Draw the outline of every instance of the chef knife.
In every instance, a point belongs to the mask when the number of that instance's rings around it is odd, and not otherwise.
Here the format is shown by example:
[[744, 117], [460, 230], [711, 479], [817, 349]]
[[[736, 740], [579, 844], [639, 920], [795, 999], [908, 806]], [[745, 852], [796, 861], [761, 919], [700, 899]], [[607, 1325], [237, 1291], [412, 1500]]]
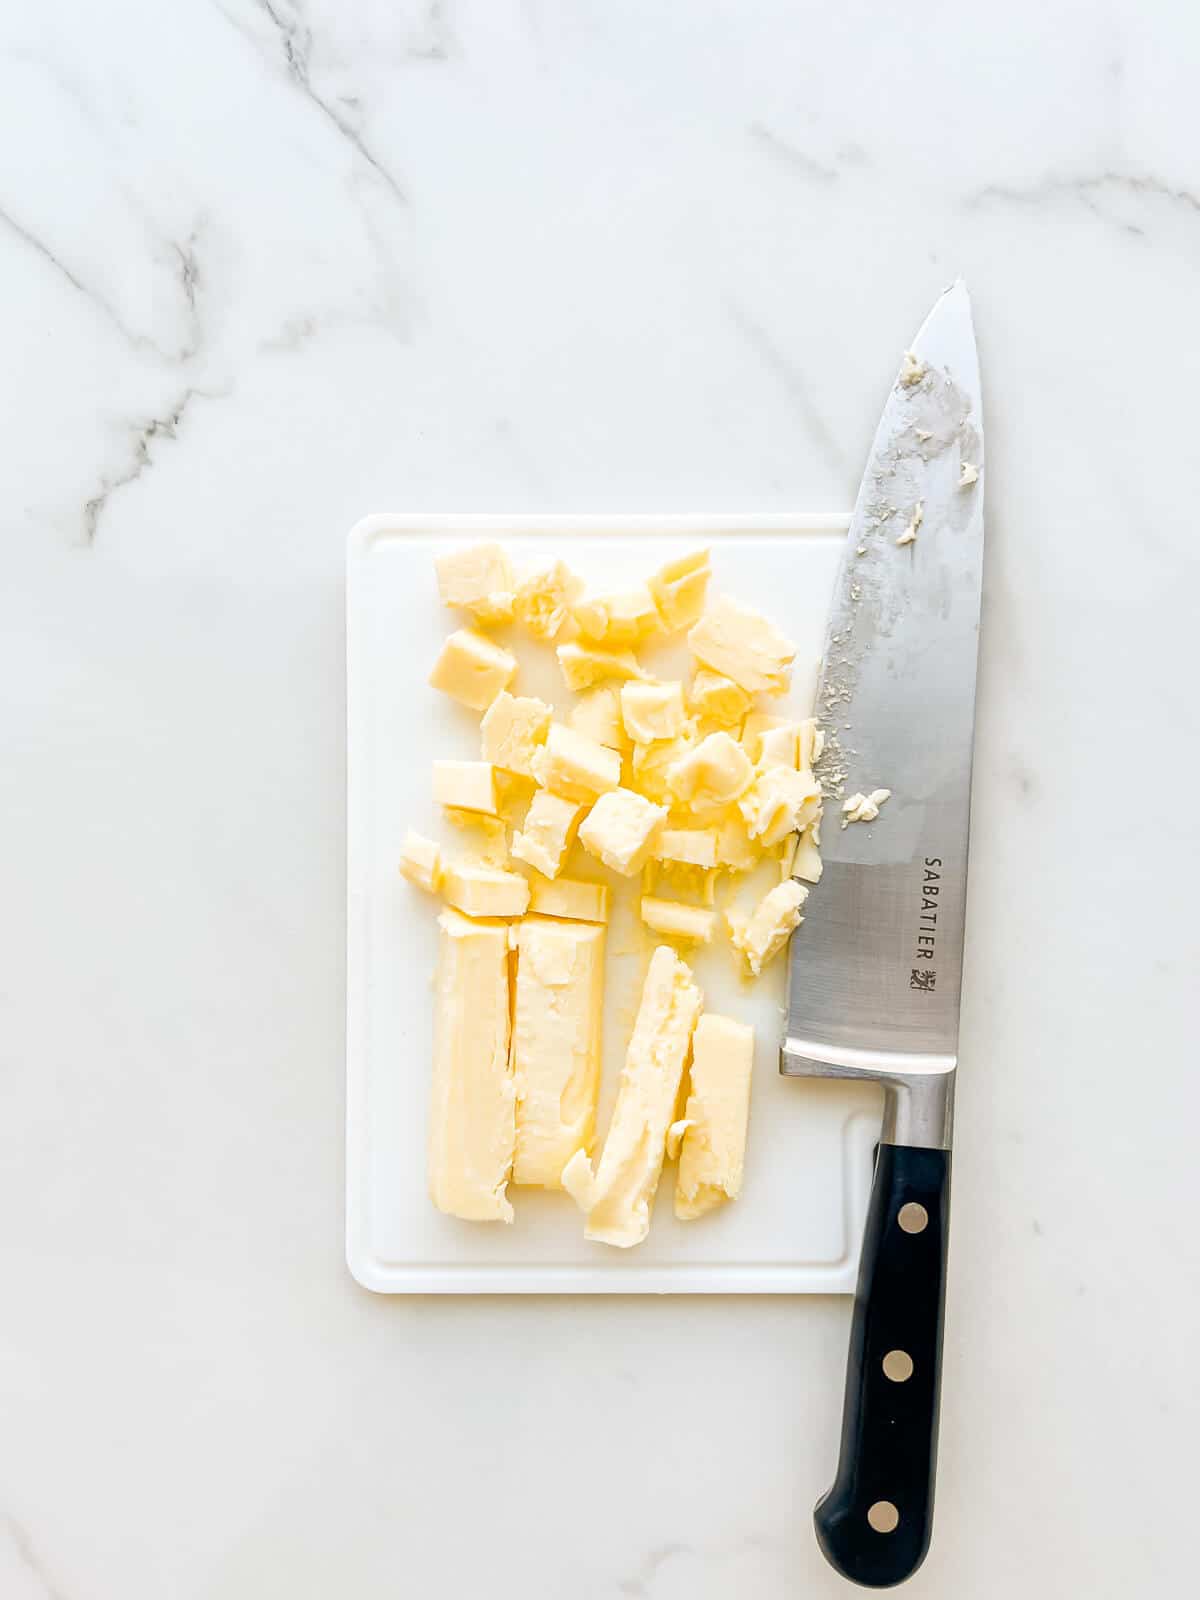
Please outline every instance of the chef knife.
[[[817, 770], [826, 797], [822, 839], [823, 874], [790, 952], [788, 1012], [780, 1066], [783, 1074], [881, 1081], [884, 1109], [853, 1313], [840, 1456], [835, 1481], [814, 1512], [818, 1543], [834, 1568], [859, 1584], [881, 1587], [901, 1582], [918, 1568], [931, 1535], [937, 1441], [953, 1100], [957, 1055], [983, 537], [983, 440], [978, 364], [968, 295], [958, 282], [941, 297], [917, 336], [886, 403], [858, 495], [833, 604], [818, 686], [817, 713], [827, 739]], [[874, 820], [844, 823], [843, 798], [890, 789]]]

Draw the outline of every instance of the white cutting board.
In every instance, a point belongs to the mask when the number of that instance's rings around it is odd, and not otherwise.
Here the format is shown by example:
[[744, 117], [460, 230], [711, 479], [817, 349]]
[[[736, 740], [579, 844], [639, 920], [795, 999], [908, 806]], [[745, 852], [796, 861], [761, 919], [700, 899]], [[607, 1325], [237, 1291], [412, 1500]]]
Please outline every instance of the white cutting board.
[[[478, 716], [427, 686], [427, 674], [445, 635], [463, 619], [440, 605], [435, 578], [434, 555], [486, 537], [503, 541], [518, 567], [561, 555], [590, 586], [602, 591], [642, 579], [671, 556], [706, 544], [713, 551], [712, 589], [760, 608], [799, 644], [793, 688], [783, 705], [807, 715], [847, 517], [536, 517], [380, 515], [357, 524], [348, 542], [348, 817], [347, 1260], [358, 1282], [379, 1292], [852, 1292], [879, 1116], [876, 1092], [864, 1086], [782, 1079], [777, 1072], [786, 972], [782, 956], [755, 985], [739, 979], [724, 937], [692, 960], [709, 1007], [755, 1024], [756, 1052], [744, 1189], [738, 1200], [704, 1219], [680, 1224], [673, 1216], [674, 1167], [665, 1168], [649, 1238], [628, 1252], [584, 1240], [581, 1214], [567, 1196], [509, 1187], [517, 1216], [513, 1225], [460, 1222], [434, 1210], [425, 1189], [425, 1141], [437, 903], [399, 877], [396, 864], [408, 826], [454, 845], [456, 831], [444, 822], [430, 795], [434, 757], [479, 759]], [[608, 939], [604, 1079], [599, 1128], [605, 1125], [652, 940], [636, 921], [633, 884], [615, 913]], [[517, 689], [569, 706], [553, 651], [510, 630], [496, 631], [521, 659]], [[642, 656], [661, 675], [684, 672], [686, 652], [674, 645]], [[819, 886], [796, 938], [819, 937]], [[567, 869], [574, 875], [604, 876], [577, 845]], [[772, 864], [746, 890], [778, 881]]]

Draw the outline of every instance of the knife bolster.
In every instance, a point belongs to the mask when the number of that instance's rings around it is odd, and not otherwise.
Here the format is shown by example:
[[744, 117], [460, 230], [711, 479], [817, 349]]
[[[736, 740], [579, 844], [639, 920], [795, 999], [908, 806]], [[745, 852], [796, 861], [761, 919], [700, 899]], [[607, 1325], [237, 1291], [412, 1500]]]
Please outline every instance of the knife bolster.
[[792, 1077], [816, 1077], [879, 1082], [885, 1091], [880, 1143], [924, 1149], [951, 1149], [952, 1142], [954, 1097], [956, 1070], [954, 1061], [865, 1051], [838, 1051], [836, 1060], [832, 1050], [822, 1056], [808, 1053], [800, 1042], [786, 1038], [780, 1052], [780, 1073]]

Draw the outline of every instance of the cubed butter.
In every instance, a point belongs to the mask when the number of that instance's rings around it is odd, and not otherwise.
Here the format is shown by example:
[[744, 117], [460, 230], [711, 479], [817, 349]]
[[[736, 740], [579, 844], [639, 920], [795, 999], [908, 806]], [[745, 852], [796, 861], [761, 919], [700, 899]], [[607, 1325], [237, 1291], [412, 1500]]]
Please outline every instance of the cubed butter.
[[660, 740], [669, 740], [678, 736], [684, 726], [685, 714], [682, 685], [678, 682], [633, 681], [623, 684], [620, 696], [623, 725], [630, 738], [637, 743], [650, 744]]
[[776, 714], [766, 713], [759, 711], [750, 711], [744, 722], [741, 735], [741, 743], [752, 762], [758, 762], [762, 753], [762, 740], [765, 735], [778, 729], [785, 729], [797, 726], [792, 719]]
[[655, 859], [690, 864], [704, 868], [712, 868], [718, 864], [718, 835], [715, 828], [681, 828], [666, 826], [659, 833], [653, 852]]
[[584, 922], [608, 923], [610, 892], [606, 884], [583, 880], [561, 878], [549, 879], [538, 874], [531, 880], [529, 911], [538, 915]]
[[612, 749], [623, 753], [631, 749], [631, 742], [622, 722], [619, 693], [614, 686], [602, 685], [585, 692], [568, 713], [568, 725], [573, 729]]
[[440, 889], [442, 868], [440, 847], [437, 843], [410, 829], [406, 834], [402, 850], [399, 868], [402, 875], [414, 884], [435, 894]]
[[434, 1038], [428, 1145], [428, 1186], [433, 1205], [445, 1213], [469, 1220], [512, 1220], [513, 1212], [505, 1193], [513, 1162], [515, 1135], [515, 1099], [510, 1057], [509, 926], [498, 922], [476, 922], [449, 908], [439, 915], [439, 952], [434, 1009]]
[[708, 944], [711, 940], [716, 926], [716, 912], [701, 907], [644, 895], [640, 903], [640, 919], [652, 930], [665, 936], [687, 942]]
[[483, 711], [511, 681], [518, 669], [515, 656], [473, 629], [459, 629], [447, 638], [430, 675], [429, 683], [470, 708]]
[[726, 916], [732, 944], [742, 957], [751, 975], [755, 977], [760, 975], [764, 967], [785, 945], [790, 935], [802, 920], [801, 909], [808, 895], [808, 889], [790, 878], [770, 890], [748, 918], [736, 912], [727, 912]]
[[558, 875], [576, 832], [580, 820], [586, 808], [586, 804], [539, 789], [533, 796], [521, 830], [514, 834], [511, 849], [512, 855], [528, 863], [546, 878], [553, 879]]
[[665, 1155], [666, 1134], [673, 1117], [688, 1048], [704, 1000], [688, 966], [667, 946], [656, 948], [650, 963], [602, 1154], [594, 1176], [587, 1155], [580, 1150], [563, 1169], [563, 1185], [587, 1213], [586, 1237], [620, 1247], [631, 1247], [645, 1238]]
[[635, 644], [663, 630], [654, 596], [645, 583], [629, 590], [582, 600], [574, 606], [573, 614], [581, 632], [587, 639], [611, 646]]
[[436, 760], [433, 764], [433, 792], [435, 801], [444, 806], [495, 815], [497, 808], [495, 770], [490, 763], [477, 761]]
[[616, 789], [598, 798], [579, 829], [579, 843], [612, 870], [624, 876], [634, 876], [650, 856], [658, 832], [667, 815], [666, 807], [656, 805], [636, 792], [623, 788]]
[[507, 554], [498, 543], [481, 543], [437, 558], [435, 563], [441, 599], [445, 605], [468, 610], [482, 623], [508, 622], [513, 617], [514, 595], [513, 575]]
[[556, 653], [567, 687], [574, 691], [582, 690], [606, 679], [630, 680], [642, 677], [641, 669], [633, 652], [628, 649], [610, 648], [585, 641], [571, 641], [557, 646]]
[[617, 788], [621, 778], [621, 761], [618, 753], [562, 724], [551, 724], [545, 744], [535, 752], [532, 764], [535, 778], [541, 786], [567, 798], [585, 801]]
[[529, 904], [530, 892], [528, 880], [522, 874], [476, 863], [464, 862], [445, 865], [442, 875], [442, 893], [449, 904], [467, 916], [478, 918], [511, 918], [523, 916]]
[[740, 873], [752, 870], [761, 858], [761, 849], [751, 840], [745, 820], [735, 807], [721, 816], [715, 823], [717, 838], [717, 859], [720, 866], [731, 872]]
[[481, 721], [482, 753], [484, 759], [507, 771], [528, 777], [533, 777], [533, 758], [545, 740], [551, 723], [552, 707], [536, 697], [514, 696], [503, 689], [491, 703]]
[[777, 844], [788, 834], [812, 822], [820, 807], [820, 790], [811, 770], [800, 771], [790, 766], [773, 766], [759, 772], [749, 790], [737, 802], [751, 837], [758, 840], [764, 848]]
[[669, 766], [666, 773], [668, 785], [674, 794], [698, 814], [722, 808], [738, 798], [750, 784], [753, 774], [751, 763], [739, 745], [722, 729], [703, 738], [695, 747]]
[[764, 730], [759, 736], [756, 763], [760, 769], [780, 766], [799, 768], [799, 746], [800, 724], [792, 722], [784, 722], [779, 726]]
[[560, 1189], [563, 1169], [577, 1152], [591, 1152], [600, 1075], [604, 969], [604, 926], [594, 923], [554, 921], [533, 915], [519, 924], [512, 1037], [512, 1057], [517, 1104], [513, 1183]]
[[706, 667], [731, 679], [749, 693], [767, 692], [778, 693], [787, 689], [796, 647], [759, 613], [725, 597], [716, 597], [689, 633], [688, 642], [693, 655]]
[[701, 613], [711, 571], [710, 552], [705, 548], [666, 563], [650, 581], [650, 588], [656, 602], [663, 624], [669, 632], [693, 625]]
[[535, 638], [550, 641], [557, 636], [582, 588], [582, 584], [561, 561], [556, 561], [526, 576], [517, 586], [514, 599], [515, 619]]
[[727, 1017], [705, 1012], [698, 1021], [693, 1037], [693, 1052], [675, 1192], [675, 1215], [682, 1220], [692, 1220], [739, 1195], [743, 1178], [754, 1048], [754, 1028]]
[[751, 697], [730, 678], [701, 667], [694, 675], [689, 692], [689, 707], [694, 714], [715, 728], [740, 729], [752, 706]]
[[673, 739], [634, 746], [630, 765], [634, 784], [646, 796], [658, 802], [668, 802], [674, 799], [667, 780], [668, 769], [696, 746], [697, 741], [694, 731], [688, 726]]
[[500, 817], [453, 807], [445, 807], [445, 819], [467, 836], [472, 859], [483, 865], [504, 868], [508, 863], [507, 826]]

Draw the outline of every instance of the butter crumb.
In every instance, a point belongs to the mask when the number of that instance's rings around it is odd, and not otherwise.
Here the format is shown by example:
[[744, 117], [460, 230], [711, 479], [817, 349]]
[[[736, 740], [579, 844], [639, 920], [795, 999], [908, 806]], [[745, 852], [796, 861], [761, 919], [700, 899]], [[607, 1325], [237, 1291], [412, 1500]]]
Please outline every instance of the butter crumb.
[[979, 469], [977, 465], [964, 461], [961, 464], [961, 472], [958, 484], [959, 489], [972, 486], [978, 481]]
[[924, 510], [924, 501], [918, 501], [915, 505], [909, 525], [896, 541], [897, 546], [903, 546], [913, 543], [923, 522]]
[[842, 824], [843, 830], [850, 822], [872, 822], [879, 816], [879, 809], [891, 796], [891, 789], [881, 788], [872, 791], [870, 795], [856, 793], [844, 801], [842, 807]]
[[899, 377], [899, 381], [902, 386], [908, 388], [919, 384], [926, 374], [927, 366], [919, 360], [911, 350], [905, 353]]

